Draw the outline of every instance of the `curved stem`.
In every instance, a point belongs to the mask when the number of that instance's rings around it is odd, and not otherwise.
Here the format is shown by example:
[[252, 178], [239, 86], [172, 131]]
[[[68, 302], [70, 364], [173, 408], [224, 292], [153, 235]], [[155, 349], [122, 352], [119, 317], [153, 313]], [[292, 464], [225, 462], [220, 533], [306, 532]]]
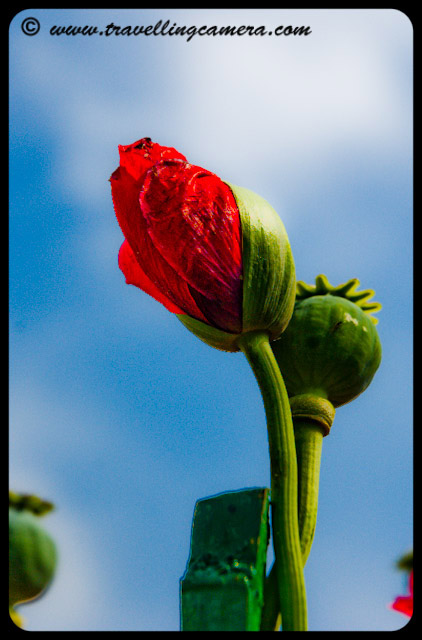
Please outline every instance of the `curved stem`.
[[299, 506], [299, 525], [303, 565], [305, 565], [312, 546], [316, 526], [319, 488], [320, 467], [323, 437], [324, 433], [322, 427], [314, 421], [303, 418], [294, 418], [294, 424], [296, 448], [299, 472], [298, 476]]
[[[316, 526], [318, 499], [320, 466], [324, 429], [314, 420], [303, 418], [293, 418], [294, 429], [298, 468], [298, 498], [299, 508], [298, 512], [300, 541], [303, 566], [305, 565], [311, 549]], [[269, 630], [273, 631], [278, 629], [281, 623], [280, 610], [277, 599], [274, 595], [277, 591], [277, 570], [275, 561], [267, 578], [264, 591], [264, 607], [260, 631]]]
[[299, 535], [298, 516], [297, 465], [293, 426], [289, 402], [283, 379], [269, 343], [268, 334], [261, 332], [250, 332], [242, 335], [238, 340], [238, 345], [247, 358], [259, 385], [263, 399], [266, 415], [269, 444], [271, 472], [271, 501], [273, 542], [276, 560], [279, 604], [283, 619], [283, 631], [307, 631], [307, 618], [306, 595]]

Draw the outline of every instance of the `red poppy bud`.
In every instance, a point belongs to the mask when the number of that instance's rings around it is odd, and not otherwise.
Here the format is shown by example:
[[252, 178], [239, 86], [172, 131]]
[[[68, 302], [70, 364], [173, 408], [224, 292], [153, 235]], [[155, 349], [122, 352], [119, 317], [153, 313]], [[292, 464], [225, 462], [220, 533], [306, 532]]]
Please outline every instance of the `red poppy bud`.
[[[278, 308], [278, 316], [281, 308], [283, 317], [282, 328], [286, 325], [293, 309], [294, 295], [294, 267], [286, 234], [280, 219], [265, 201], [247, 191], [230, 186], [211, 172], [187, 162], [186, 158], [174, 149], [161, 146], [145, 138], [130, 145], [119, 147], [120, 166], [111, 176], [112, 197], [117, 218], [126, 239], [120, 250], [119, 263], [128, 283], [137, 286], [160, 302], [203, 340], [225, 350], [238, 350], [234, 343], [235, 338], [245, 330], [263, 329], [251, 325], [250, 313], [245, 308], [245, 248], [252, 258], [249, 262], [256, 262], [256, 241], [245, 237], [245, 231], [254, 228], [249, 210], [242, 217], [243, 199], [258, 198], [265, 211], [269, 207], [278, 220], [276, 224], [280, 239], [278, 253], [283, 253], [283, 277], [278, 278], [278, 274], [264, 273], [269, 283], [270, 302], [278, 304], [281, 290], [286, 299]], [[263, 250], [263, 273], [271, 267], [271, 261]], [[267, 245], [274, 243], [274, 231], [270, 225]], [[257, 235], [263, 236], [262, 221], [259, 220]], [[256, 265], [249, 271], [258, 272]], [[247, 287], [253, 284], [249, 277]]]

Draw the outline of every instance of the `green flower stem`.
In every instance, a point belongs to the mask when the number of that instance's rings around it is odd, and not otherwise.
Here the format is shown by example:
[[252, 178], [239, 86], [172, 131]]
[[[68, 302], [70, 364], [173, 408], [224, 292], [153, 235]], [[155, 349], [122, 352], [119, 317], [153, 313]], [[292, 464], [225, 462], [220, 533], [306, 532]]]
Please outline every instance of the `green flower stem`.
[[307, 631], [307, 615], [306, 594], [299, 534], [298, 515], [298, 496], [297, 463], [293, 426], [289, 401], [284, 382], [269, 342], [268, 334], [263, 332], [249, 332], [241, 335], [236, 343], [245, 355], [254, 373], [262, 394], [266, 416], [268, 433], [271, 471], [271, 499], [273, 540], [275, 555], [280, 609], [283, 619], [283, 631]]
[[298, 464], [299, 518], [299, 527], [303, 566], [306, 562], [312, 546], [316, 525], [318, 501], [320, 468], [322, 445], [324, 434], [323, 428], [313, 421], [302, 418], [294, 418], [294, 425], [296, 448]]
[[[314, 420], [305, 418], [293, 418], [295, 439], [298, 467], [298, 474], [299, 532], [303, 566], [305, 565], [310, 552], [314, 536], [317, 516], [320, 466], [323, 436], [325, 432], [323, 427]], [[272, 567], [266, 582], [264, 592], [264, 607], [261, 625], [261, 631], [278, 630], [281, 624], [280, 609], [276, 595], [277, 591], [277, 561]]]

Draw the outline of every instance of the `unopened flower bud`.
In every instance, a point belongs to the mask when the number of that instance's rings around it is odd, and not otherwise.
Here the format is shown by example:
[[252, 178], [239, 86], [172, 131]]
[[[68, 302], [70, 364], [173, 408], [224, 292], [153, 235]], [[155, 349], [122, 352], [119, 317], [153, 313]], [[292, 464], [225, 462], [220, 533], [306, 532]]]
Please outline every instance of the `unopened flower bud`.
[[112, 196], [117, 217], [126, 239], [120, 250], [119, 263], [128, 284], [133, 284], [152, 296], [177, 316], [184, 325], [202, 340], [215, 347], [227, 351], [238, 351], [237, 338], [246, 332], [265, 331], [272, 340], [278, 338], [287, 325], [293, 310], [295, 291], [295, 269], [287, 235], [280, 217], [264, 199], [248, 190], [231, 185], [209, 171], [188, 163], [185, 157], [174, 149], [161, 146], [145, 138], [130, 145], [120, 147], [120, 167], [111, 175]]

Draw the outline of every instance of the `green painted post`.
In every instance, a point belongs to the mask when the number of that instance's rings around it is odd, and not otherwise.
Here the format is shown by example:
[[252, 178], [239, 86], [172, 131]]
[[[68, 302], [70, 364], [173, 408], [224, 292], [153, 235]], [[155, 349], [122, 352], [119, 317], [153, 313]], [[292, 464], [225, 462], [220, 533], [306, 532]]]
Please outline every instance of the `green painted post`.
[[259, 631], [263, 601], [263, 591], [266, 568], [266, 558], [269, 535], [268, 513], [269, 505], [269, 488], [256, 488], [224, 493], [196, 501], [192, 527], [190, 554], [186, 571], [181, 580], [181, 631]]

